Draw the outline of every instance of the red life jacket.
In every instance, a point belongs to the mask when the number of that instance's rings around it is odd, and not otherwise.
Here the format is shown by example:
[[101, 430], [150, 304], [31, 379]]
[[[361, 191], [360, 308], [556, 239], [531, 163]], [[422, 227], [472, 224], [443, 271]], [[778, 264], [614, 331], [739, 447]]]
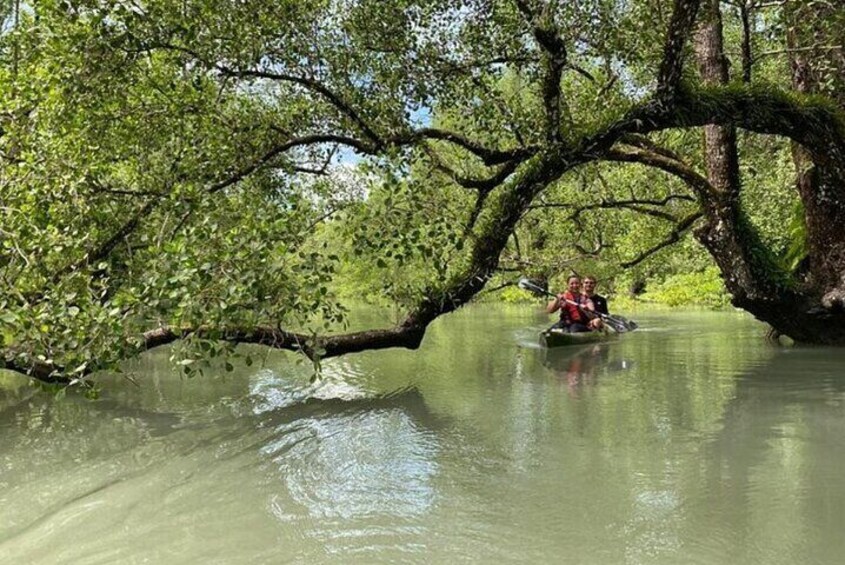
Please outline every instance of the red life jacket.
[[[561, 318], [566, 324], [577, 323], [586, 325], [589, 321], [588, 316], [577, 306], [568, 302], [561, 302], [560, 306], [561, 312]], [[563, 294], [564, 299], [577, 303], [586, 309], [587, 305], [591, 300], [580, 294], [574, 295], [568, 291]]]

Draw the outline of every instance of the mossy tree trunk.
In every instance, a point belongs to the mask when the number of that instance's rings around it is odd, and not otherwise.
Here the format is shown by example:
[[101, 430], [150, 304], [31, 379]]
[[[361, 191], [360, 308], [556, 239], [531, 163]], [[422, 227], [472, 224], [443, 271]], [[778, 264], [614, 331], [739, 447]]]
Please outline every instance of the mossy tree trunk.
[[[740, 198], [741, 188], [736, 128], [732, 125], [706, 125], [704, 129], [705, 157], [709, 186], [705, 192], [698, 191], [706, 223], [694, 234], [711, 254], [719, 267], [734, 304], [768, 323], [777, 331], [798, 341], [816, 343], [842, 343], [845, 339], [845, 320], [842, 310], [843, 286], [845, 267], [845, 184], [841, 173], [845, 160], [833, 150], [822, 162], [814, 163], [809, 152], [796, 143], [794, 153], [799, 172], [797, 184], [806, 215], [809, 259], [806, 277], [785, 272], [763, 246], [757, 233], [743, 212]], [[731, 81], [724, 51], [719, 0], [705, 0], [702, 5], [699, 27], [693, 42], [703, 83], [709, 86], [725, 86]], [[793, 65], [796, 90], [813, 93], [812, 74], [802, 57], [796, 57]]]
[[[825, 293], [823, 300], [827, 307], [842, 302], [845, 271], [845, 163], [841, 154], [827, 161], [814, 161], [809, 153], [798, 144], [793, 144], [793, 158], [796, 168], [796, 186], [803, 202], [807, 242], [807, 284]], [[810, 3], [806, 5], [790, 5], [786, 12], [788, 24], [787, 43], [789, 49], [793, 89], [804, 94], [822, 94], [836, 101], [841, 108], [845, 108], [845, 52], [841, 49], [827, 49], [823, 47], [841, 40], [841, 26], [845, 21], [843, 10], [824, 3]]]

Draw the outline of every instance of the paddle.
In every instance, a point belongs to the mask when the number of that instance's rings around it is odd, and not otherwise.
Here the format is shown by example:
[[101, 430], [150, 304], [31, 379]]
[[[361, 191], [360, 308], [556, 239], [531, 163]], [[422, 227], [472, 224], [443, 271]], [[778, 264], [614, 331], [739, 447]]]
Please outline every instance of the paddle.
[[[588, 315], [598, 315], [605, 323], [619, 333], [636, 330], [638, 325], [635, 321], [628, 320], [623, 317], [585, 310], [576, 302], [569, 300], [564, 300], [568, 303], [576, 306]], [[518, 287], [533, 293], [557, 298], [557, 295], [546, 290], [526, 278], [523, 278], [518, 281]]]

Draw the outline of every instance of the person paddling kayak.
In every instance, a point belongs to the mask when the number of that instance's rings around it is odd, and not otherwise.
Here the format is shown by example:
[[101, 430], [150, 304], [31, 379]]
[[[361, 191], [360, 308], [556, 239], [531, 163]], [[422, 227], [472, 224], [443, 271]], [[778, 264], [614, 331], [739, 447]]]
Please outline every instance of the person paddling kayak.
[[[593, 275], [587, 275], [583, 281], [583, 295], [587, 298], [592, 301], [596, 312], [607, 315], [609, 314], [606, 298], [596, 293], [597, 280]], [[603, 329], [603, 321], [601, 317], [596, 317], [591, 320], [589, 325], [591, 329]]]
[[[604, 325], [609, 327], [618, 333], [632, 331], [638, 328], [638, 324], [621, 316], [605, 314], [595, 310], [590, 310], [588, 305], [593, 300], [582, 297], [577, 293], [581, 282], [578, 276], [570, 277], [568, 284], [574, 284], [574, 290], [568, 290], [567, 293], [557, 294], [552, 293], [538, 283], [524, 277], [519, 280], [517, 284], [522, 289], [538, 295], [542, 295], [554, 297], [547, 307], [547, 312], [552, 313], [569, 303], [566, 295], [574, 297], [579, 296], [577, 300], [572, 301], [578, 311], [587, 319], [595, 317], [600, 317]], [[560, 328], [567, 328], [573, 320], [569, 313], [561, 311], [561, 321], [557, 323], [551, 328], [540, 335], [545, 336], [553, 333], [560, 335], [568, 333], [565, 329], [561, 331], [551, 331]], [[576, 306], [581, 306], [580, 310]], [[573, 281], [573, 277], [577, 282]]]
[[563, 329], [570, 333], [576, 333], [593, 331], [590, 325], [591, 316], [587, 313], [595, 311], [595, 307], [591, 299], [581, 293], [581, 280], [577, 275], [571, 275], [567, 281], [567, 291], [556, 296], [547, 306], [546, 310], [550, 314], [560, 310], [560, 320], [552, 326], [552, 329]]

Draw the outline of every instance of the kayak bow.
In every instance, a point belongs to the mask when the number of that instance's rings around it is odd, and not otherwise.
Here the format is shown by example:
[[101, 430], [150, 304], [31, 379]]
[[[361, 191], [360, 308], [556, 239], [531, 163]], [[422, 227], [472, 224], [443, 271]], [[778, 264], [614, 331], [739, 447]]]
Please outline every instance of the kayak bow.
[[540, 345], [544, 347], [548, 348], [588, 344], [608, 341], [618, 337], [618, 333], [596, 331], [575, 333], [570, 333], [560, 329], [550, 329], [540, 333]]

